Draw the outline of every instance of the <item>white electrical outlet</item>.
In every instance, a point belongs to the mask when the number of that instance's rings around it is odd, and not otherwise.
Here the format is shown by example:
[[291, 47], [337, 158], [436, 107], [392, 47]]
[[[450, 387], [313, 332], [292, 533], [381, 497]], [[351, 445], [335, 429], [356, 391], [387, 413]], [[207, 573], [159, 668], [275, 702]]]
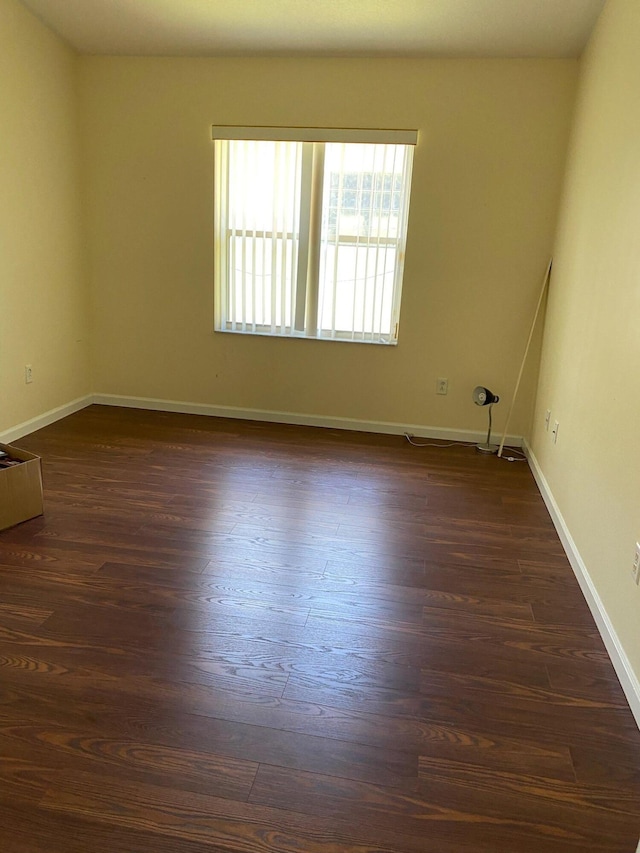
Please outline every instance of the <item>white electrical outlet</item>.
[[550, 424], [551, 410], [547, 408], [545, 418], [545, 428], [547, 432], [549, 429]]
[[637, 542], [635, 546], [635, 550], [632, 569], [632, 574], [634, 581], [636, 585], [640, 585], [640, 543]]
[[446, 395], [448, 392], [448, 378], [438, 378], [436, 386], [436, 393], [440, 395]]
[[554, 425], [552, 431], [552, 440], [555, 445], [557, 442], [558, 435], [559, 429], [559, 422], [555, 420]]
[[29, 363], [29, 365], [25, 365], [25, 370], [24, 368], [25, 376], [25, 383], [28, 384], [32, 382], [33, 380], [33, 372], [32, 367]]

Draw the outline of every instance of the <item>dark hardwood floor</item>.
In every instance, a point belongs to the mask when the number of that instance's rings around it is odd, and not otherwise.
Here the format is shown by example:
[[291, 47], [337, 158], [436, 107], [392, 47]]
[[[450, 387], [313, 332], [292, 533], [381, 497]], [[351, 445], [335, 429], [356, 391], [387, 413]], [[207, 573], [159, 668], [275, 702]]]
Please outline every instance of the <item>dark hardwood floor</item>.
[[478, 455], [472, 447], [417, 449], [403, 439], [94, 406], [15, 443], [43, 457], [46, 515], [0, 534], [0, 846], [3, 853], [238, 853], [497, 853], [633, 853], [640, 834], [640, 735], [527, 465]]

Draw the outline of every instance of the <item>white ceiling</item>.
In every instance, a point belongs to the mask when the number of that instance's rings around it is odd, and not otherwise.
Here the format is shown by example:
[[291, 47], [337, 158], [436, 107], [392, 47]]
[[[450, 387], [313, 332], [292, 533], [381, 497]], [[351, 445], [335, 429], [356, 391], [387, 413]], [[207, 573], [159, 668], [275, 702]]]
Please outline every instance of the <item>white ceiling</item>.
[[371, 56], [574, 57], [581, 54], [605, 0], [21, 0], [27, 7], [81, 53], [118, 55], [188, 55], [201, 56], [275, 54], [280, 55]]

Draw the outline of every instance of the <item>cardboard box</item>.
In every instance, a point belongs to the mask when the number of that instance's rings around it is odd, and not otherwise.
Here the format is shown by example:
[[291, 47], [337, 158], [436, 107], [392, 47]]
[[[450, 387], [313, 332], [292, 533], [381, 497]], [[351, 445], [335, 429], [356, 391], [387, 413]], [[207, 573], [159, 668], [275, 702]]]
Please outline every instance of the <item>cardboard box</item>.
[[13, 458], [23, 460], [21, 464], [7, 468], [0, 468], [0, 531], [32, 518], [43, 514], [43, 499], [41, 461], [39, 457], [26, 451], [8, 445], [0, 444], [0, 449], [4, 450]]

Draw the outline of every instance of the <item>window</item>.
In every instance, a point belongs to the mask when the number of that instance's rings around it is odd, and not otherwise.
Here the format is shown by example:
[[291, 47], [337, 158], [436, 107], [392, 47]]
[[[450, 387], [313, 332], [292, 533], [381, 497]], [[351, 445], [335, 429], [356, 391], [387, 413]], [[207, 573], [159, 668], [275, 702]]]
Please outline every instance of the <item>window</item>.
[[214, 127], [215, 185], [215, 329], [221, 331], [345, 340], [396, 344], [409, 202], [413, 147], [417, 134], [411, 131], [379, 131]]

